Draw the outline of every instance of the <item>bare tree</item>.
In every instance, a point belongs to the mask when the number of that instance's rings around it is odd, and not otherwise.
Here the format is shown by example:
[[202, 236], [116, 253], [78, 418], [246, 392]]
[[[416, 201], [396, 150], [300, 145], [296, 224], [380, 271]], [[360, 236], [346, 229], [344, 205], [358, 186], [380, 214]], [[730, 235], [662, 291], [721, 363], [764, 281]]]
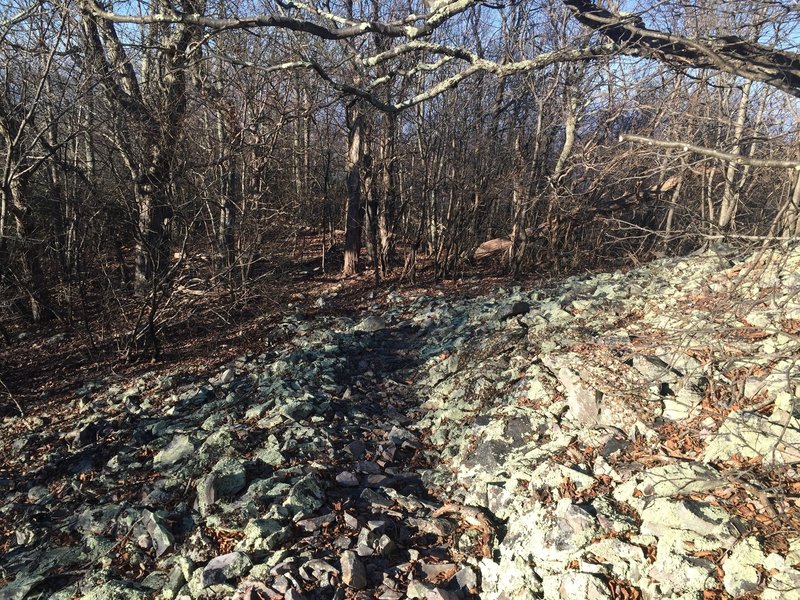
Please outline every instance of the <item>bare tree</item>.
[[[60, 13], [41, 3], [20, 7], [19, 13], [7, 17], [0, 30], [2, 53], [0, 68], [4, 81], [0, 94], [0, 136], [3, 159], [0, 168], [0, 260], [6, 269], [10, 263], [9, 246], [6, 236], [9, 217], [14, 220], [15, 242], [19, 249], [21, 269], [16, 275], [16, 283], [28, 295], [31, 319], [36, 322], [54, 314], [42, 268], [43, 230], [35, 221], [36, 214], [31, 186], [34, 175], [47, 165], [55, 150], [54, 141], [49, 135], [63, 110], [58, 97], [48, 97], [48, 80], [57, 63], [56, 58], [65, 35], [66, 27]], [[9, 277], [11, 273], [5, 272], [2, 277]]]

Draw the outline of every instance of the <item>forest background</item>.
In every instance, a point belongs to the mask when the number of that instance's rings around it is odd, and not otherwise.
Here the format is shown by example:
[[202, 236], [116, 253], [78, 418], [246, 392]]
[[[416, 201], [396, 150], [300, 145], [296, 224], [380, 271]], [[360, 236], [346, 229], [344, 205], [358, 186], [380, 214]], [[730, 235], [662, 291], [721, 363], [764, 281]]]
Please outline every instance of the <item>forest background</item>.
[[348, 285], [457, 280], [478, 271], [544, 279], [590, 270], [621, 267], [722, 242], [745, 245], [792, 240], [800, 233], [798, 10], [795, 4], [771, 1], [599, 3], [570, 0], [311, 1], [255, 0], [51, 1], [6, 0], [0, 11], [0, 332], [9, 346], [43, 323], [73, 331], [85, 356], [154, 357], [174, 332], [203, 324], [230, 327], [242, 316], [285, 301], [280, 291], [338, 272]]

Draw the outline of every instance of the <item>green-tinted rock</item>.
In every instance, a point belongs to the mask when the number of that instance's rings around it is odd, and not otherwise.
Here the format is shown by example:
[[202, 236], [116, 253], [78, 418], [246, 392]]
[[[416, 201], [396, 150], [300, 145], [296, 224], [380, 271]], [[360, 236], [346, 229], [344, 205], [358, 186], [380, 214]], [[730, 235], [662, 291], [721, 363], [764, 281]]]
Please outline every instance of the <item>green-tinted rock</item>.
[[143, 600], [149, 595], [147, 591], [138, 590], [122, 582], [114, 581], [109, 581], [97, 587], [82, 596], [82, 600]]
[[310, 514], [317, 510], [322, 504], [324, 497], [324, 493], [317, 478], [312, 473], [305, 476], [292, 486], [291, 490], [282, 505], [287, 508], [293, 513], [304, 512], [302, 513]]
[[162, 450], [157, 453], [153, 460], [153, 464], [154, 468], [160, 468], [169, 467], [180, 462], [194, 453], [195, 448], [187, 435], [178, 435]]

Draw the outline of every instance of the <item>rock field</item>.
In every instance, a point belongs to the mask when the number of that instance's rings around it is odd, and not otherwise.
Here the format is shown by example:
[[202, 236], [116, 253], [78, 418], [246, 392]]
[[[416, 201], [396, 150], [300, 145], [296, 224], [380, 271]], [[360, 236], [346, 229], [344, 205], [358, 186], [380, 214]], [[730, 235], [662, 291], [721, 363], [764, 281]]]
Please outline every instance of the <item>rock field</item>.
[[632, 271], [577, 277], [537, 290], [505, 289], [471, 300], [393, 292], [380, 296], [371, 314], [350, 318], [289, 316], [265, 337], [263, 353], [243, 356], [202, 380], [181, 373], [153, 374], [129, 383], [113, 377], [86, 382], [74, 399], [70, 419], [5, 418], [2, 439], [0, 599], [283, 599], [399, 598], [508, 600], [800, 598], [800, 364], [800, 247], [736, 258], [720, 252], [654, 262]]

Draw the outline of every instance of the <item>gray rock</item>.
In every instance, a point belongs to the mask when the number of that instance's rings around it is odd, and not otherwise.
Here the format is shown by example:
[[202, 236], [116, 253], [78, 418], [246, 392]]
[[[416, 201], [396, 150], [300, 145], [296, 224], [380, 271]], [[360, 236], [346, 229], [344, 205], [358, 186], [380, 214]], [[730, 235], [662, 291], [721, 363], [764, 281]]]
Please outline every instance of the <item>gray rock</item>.
[[597, 563], [596, 568], [607, 570], [616, 576], [632, 582], [637, 582], [643, 579], [651, 564], [646, 557], [642, 548], [625, 542], [618, 538], [605, 538], [594, 543], [586, 549], [586, 556], [592, 556]]
[[170, 571], [166, 581], [162, 589], [162, 595], [166, 597], [174, 598], [186, 582], [186, 578], [180, 564], [175, 564]]
[[375, 332], [383, 330], [387, 327], [386, 321], [382, 318], [378, 316], [368, 316], [353, 327], [354, 331], [365, 332]]
[[220, 496], [229, 496], [234, 495], [243, 489], [246, 484], [246, 480], [244, 464], [241, 459], [229, 457], [224, 457], [215, 464], [212, 471], [215, 481], [214, 485], [216, 493]]
[[382, 534], [385, 531], [389, 524], [387, 520], [381, 519], [375, 519], [371, 520], [368, 520], [366, 525], [369, 530], [373, 532], [373, 534], [378, 535]]
[[252, 568], [252, 562], [246, 555], [240, 552], [234, 552], [215, 557], [206, 565], [202, 572], [202, 586], [206, 588], [216, 584], [224, 583], [230, 580], [244, 576]]
[[723, 547], [728, 549], [738, 536], [737, 531], [726, 511], [722, 508], [691, 500], [683, 500], [677, 501], [665, 498], [655, 498], [641, 512], [642, 523], [641, 532], [659, 537], [661, 541], [685, 542], [690, 542], [697, 550], [711, 550]]
[[316, 412], [316, 406], [312, 403], [303, 399], [287, 399], [278, 409], [281, 414], [296, 421], [300, 421], [308, 418], [308, 417]]
[[29, 592], [45, 580], [43, 575], [18, 574], [15, 580], [6, 585], [4, 588], [0, 589], [0, 600], [22, 600], [28, 597]]
[[393, 507], [394, 502], [385, 496], [368, 488], [363, 490], [360, 496], [362, 499], [373, 505], [388, 508]]
[[679, 421], [688, 419], [696, 415], [703, 398], [703, 394], [692, 386], [687, 384], [680, 387], [674, 396], [664, 396], [662, 400], [664, 407], [662, 413], [662, 418], [674, 421]]
[[427, 519], [409, 518], [405, 520], [408, 525], [417, 529], [423, 533], [427, 533], [442, 537], [447, 537], [455, 531], [456, 525], [450, 520], [442, 518], [431, 518]]
[[337, 474], [335, 479], [338, 484], [347, 487], [357, 487], [360, 483], [358, 477], [352, 472], [348, 471], [344, 471]]
[[232, 600], [280, 600], [283, 596], [262, 582], [258, 581], [244, 581], [238, 586], [236, 595], [233, 596]]
[[319, 517], [304, 519], [296, 522], [296, 526], [304, 531], [309, 532], [317, 531], [325, 525], [331, 524], [335, 522], [336, 518], [334, 513], [328, 513]]
[[792, 568], [788, 568], [772, 575], [767, 586], [763, 590], [761, 596], [761, 600], [796, 600], [800, 599], [800, 571]]
[[656, 560], [650, 568], [647, 574], [650, 579], [660, 584], [661, 591], [664, 595], [697, 594], [714, 586], [716, 566], [712, 562], [706, 559], [683, 555], [681, 551], [676, 549], [668, 542], [659, 541], [656, 552]]
[[77, 529], [85, 534], [101, 534], [113, 528], [116, 520], [124, 511], [126, 505], [114, 504], [108, 504], [92, 508], [86, 508], [80, 515], [77, 520]]
[[294, 514], [301, 512], [305, 514], [312, 514], [323, 505], [324, 494], [317, 476], [310, 474], [305, 476], [293, 485], [289, 493], [283, 503], [283, 506], [290, 510]]
[[426, 598], [429, 592], [433, 591], [433, 587], [418, 580], [413, 580], [408, 583], [406, 594], [408, 598], [413, 600], [414, 599]]
[[161, 517], [148, 510], [144, 510], [142, 514], [142, 523], [150, 536], [155, 553], [157, 559], [166, 552], [174, 543], [174, 539], [171, 533], [164, 525]]
[[594, 600], [611, 600], [612, 598], [608, 586], [603, 579], [592, 574], [577, 572], [568, 572], [560, 577], [560, 583], [558, 589], [560, 598], [567, 600], [577, 599]]
[[505, 306], [499, 309], [496, 314], [496, 319], [500, 321], [504, 321], [510, 318], [525, 315], [531, 310], [531, 306], [529, 303], [522, 301], [518, 301], [509, 306]]
[[156, 454], [153, 460], [153, 465], [155, 469], [172, 466], [194, 453], [195, 448], [187, 435], [177, 435], [168, 446]]
[[300, 576], [305, 580], [314, 582], [317, 588], [330, 588], [334, 586], [338, 580], [339, 570], [326, 561], [321, 559], [312, 559], [301, 566], [299, 570]]
[[464, 566], [456, 575], [456, 581], [460, 590], [466, 593], [475, 594], [478, 592], [478, 576], [475, 570], [469, 566]]
[[367, 528], [362, 528], [359, 533], [357, 541], [357, 553], [361, 556], [368, 556], [374, 554], [373, 546], [374, 546], [376, 539], [375, 534]]
[[388, 535], [384, 534], [377, 540], [376, 549], [381, 555], [386, 557], [390, 557], [396, 554], [398, 550], [397, 546], [391, 538]]
[[363, 455], [366, 449], [366, 446], [363, 441], [359, 440], [355, 440], [346, 446], [345, 451], [349, 453], [352, 457], [356, 459], [360, 459]]
[[279, 467], [284, 464], [285, 459], [276, 444], [271, 444], [266, 447], [257, 450], [254, 457], [255, 459], [259, 460], [268, 465]]
[[392, 444], [409, 448], [419, 448], [420, 445], [417, 436], [407, 430], [397, 426], [393, 426], [387, 437]]
[[548, 356], [542, 358], [543, 363], [551, 369], [564, 388], [571, 416], [576, 421], [583, 426], [592, 426], [597, 424], [599, 420], [601, 393], [585, 383], [581, 377], [570, 367], [565, 365], [565, 359]]
[[461, 596], [453, 592], [438, 587], [429, 591], [426, 596], [425, 595], [426, 600], [461, 600]]
[[141, 586], [149, 590], [159, 591], [164, 589], [167, 584], [169, 575], [163, 572], [156, 571], [148, 574], [140, 583]]
[[228, 368], [224, 371], [223, 371], [219, 377], [218, 382], [221, 384], [227, 384], [233, 381], [235, 374], [235, 370], [232, 368]]
[[188, 562], [181, 562], [183, 568], [184, 568], [187, 581], [189, 581], [191, 574], [189, 571], [193, 570], [193, 563], [206, 563], [213, 555], [213, 546], [211, 541], [203, 532], [201, 528], [196, 528], [183, 545], [182, 550], [182, 558]]
[[346, 526], [354, 530], [361, 529], [362, 525], [358, 518], [347, 512], [344, 512], [343, 517]]
[[660, 467], [655, 467], [627, 480], [614, 491], [614, 497], [633, 506], [638, 506], [646, 499], [651, 497], [666, 498], [673, 496], [686, 496], [714, 490], [729, 484], [727, 479], [721, 477], [717, 471], [701, 463], [682, 462]]
[[363, 564], [354, 552], [347, 550], [340, 555], [342, 580], [345, 584], [354, 589], [363, 589], [367, 586], [366, 572]]
[[207, 515], [211, 507], [222, 497], [234, 495], [243, 489], [246, 484], [246, 476], [243, 461], [230, 457], [223, 457], [214, 466], [211, 472], [199, 481], [197, 486], [198, 494], [198, 503], [201, 514]]
[[29, 503], [43, 505], [48, 503], [52, 499], [52, 495], [46, 486], [34, 486], [27, 492], [27, 499]]
[[424, 574], [427, 580], [432, 582], [441, 580], [443, 576], [448, 576], [448, 578], [454, 576], [457, 571], [456, 565], [452, 563], [436, 563], [432, 564], [423, 562], [419, 565], [420, 569]]
[[272, 550], [287, 542], [292, 539], [291, 527], [284, 527], [279, 521], [272, 519], [253, 519], [244, 527], [244, 539], [237, 544], [236, 549], [240, 551], [252, 552], [255, 551]]
[[703, 457], [704, 462], [711, 462], [730, 459], [733, 455], [738, 455], [745, 459], [762, 458], [765, 464], [792, 464], [800, 462], [800, 422], [795, 418], [791, 418], [782, 423], [776, 422], [757, 414], [746, 412], [732, 412], [720, 427], [718, 432], [707, 444]]

